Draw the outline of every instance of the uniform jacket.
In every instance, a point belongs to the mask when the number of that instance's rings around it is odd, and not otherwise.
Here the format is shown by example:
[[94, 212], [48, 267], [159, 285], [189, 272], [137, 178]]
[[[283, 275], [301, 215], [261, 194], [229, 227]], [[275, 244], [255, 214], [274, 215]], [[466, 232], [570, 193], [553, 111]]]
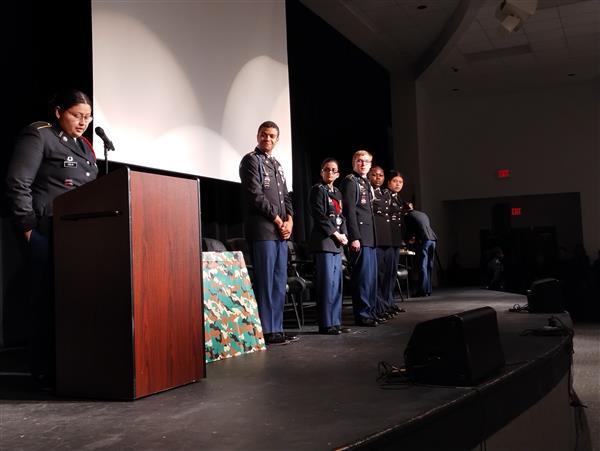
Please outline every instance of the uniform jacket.
[[337, 213], [333, 199], [339, 203], [340, 207], [343, 205], [341, 193], [335, 186], [331, 192], [325, 183], [318, 183], [312, 187], [309, 197], [309, 203], [311, 210], [311, 215], [314, 221], [309, 241], [309, 247], [312, 252], [327, 252], [338, 253], [342, 251], [342, 246], [337, 239], [333, 237], [333, 233], [337, 231], [343, 234], [347, 233], [346, 222], [342, 212]]
[[406, 233], [406, 237], [415, 237], [418, 243], [422, 243], [428, 240], [433, 241], [437, 240], [437, 236], [431, 227], [429, 217], [423, 212], [415, 210], [411, 210], [404, 217]]
[[12, 158], [7, 171], [7, 193], [14, 218], [19, 229], [23, 231], [37, 229], [46, 233], [53, 211], [53, 201], [57, 196], [95, 179], [98, 173], [94, 152], [88, 142], [80, 138], [76, 140], [69, 136], [58, 126], [43, 122], [36, 122], [26, 127], [18, 136]]
[[377, 244], [378, 247], [388, 247], [393, 245], [392, 237], [391, 220], [390, 211], [391, 195], [390, 191], [384, 188], [374, 188], [374, 193], [373, 208], [376, 234]]
[[281, 238], [277, 227], [273, 222], [277, 215], [285, 221], [288, 215], [293, 215], [292, 202], [286, 184], [283, 168], [275, 158], [267, 155], [257, 147], [255, 150], [245, 155], [241, 161], [239, 168], [239, 174], [248, 209], [246, 217], [246, 234], [248, 240], [280, 240]]
[[391, 231], [392, 245], [395, 247], [400, 247], [404, 245], [403, 238], [403, 234], [402, 230], [403, 226], [403, 209], [402, 211], [403, 200], [400, 198], [398, 193], [390, 193], [390, 217]]
[[374, 223], [372, 205], [372, 197], [370, 184], [366, 178], [361, 177], [356, 173], [351, 173], [343, 179], [340, 187], [345, 211], [345, 216], [347, 221], [348, 237], [349, 242], [356, 240], [361, 241], [361, 246], [372, 247], [376, 246]]

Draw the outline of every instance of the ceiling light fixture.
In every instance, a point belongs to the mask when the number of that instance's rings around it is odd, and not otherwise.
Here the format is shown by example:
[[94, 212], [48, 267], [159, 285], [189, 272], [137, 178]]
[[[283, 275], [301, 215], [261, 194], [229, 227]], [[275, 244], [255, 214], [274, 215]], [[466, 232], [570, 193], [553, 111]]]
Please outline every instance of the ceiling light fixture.
[[536, 12], [538, 0], [503, 0], [498, 7], [495, 14], [496, 19], [499, 21], [502, 28], [508, 32], [518, 31], [524, 21]]

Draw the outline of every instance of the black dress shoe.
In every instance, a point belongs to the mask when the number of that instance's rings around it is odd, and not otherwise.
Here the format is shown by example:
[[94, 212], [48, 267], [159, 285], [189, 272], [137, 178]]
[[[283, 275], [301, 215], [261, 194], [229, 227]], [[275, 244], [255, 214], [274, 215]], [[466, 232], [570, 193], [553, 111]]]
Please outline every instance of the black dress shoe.
[[377, 323], [374, 319], [370, 318], [360, 318], [355, 321], [356, 326], [371, 327], [376, 327]]
[[271, 333], [265, 334], [264, 339], [265, 337], [265, 343], [269, 345], [278, 344], [284, 344], [288, 341], [285, 338], [284, 334], [280, 332], [276, 333]]
[[340, 330], [338, 329], [334, 326], [331, 327], [319, 328], [319, 332], [320, 334], [331, 335], [337, 335], [341, 334]]
[[299, 336], [296, 334], [285, 332], [283, 334], [285, 340], [289, 342], [299, 340]]
[[352, 332], [352, 329], [350, 328], [344, 327], [337, 325], [339, 326], [333, 326], [341, 333], [348, 333]]

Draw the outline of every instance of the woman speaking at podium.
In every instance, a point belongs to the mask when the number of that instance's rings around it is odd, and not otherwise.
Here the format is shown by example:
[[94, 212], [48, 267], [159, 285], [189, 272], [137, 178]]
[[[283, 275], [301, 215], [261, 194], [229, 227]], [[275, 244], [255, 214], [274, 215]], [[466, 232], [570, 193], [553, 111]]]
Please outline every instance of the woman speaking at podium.
[[7, 174], [7, 194], [12, 215], [18, 231], [28, 244], [30, 259], [28, 279], [30, 289], [31, 315], [30, 343], [32, 363], [32, 373], [37, 382], [45, 386], [52, 386], [54, 381], [54, 320], [52, 250], [52, 223], [53, 201], [57, 196], [95, 179], [98, 173], [95, 156], [91, 144], [83, 135], [92, 120], [92, 102], [85, 93], [72, 89], [60, 93], [51, 101], [50, 108], [51, 122], [35, 122], [24, 128], [18, 136]]

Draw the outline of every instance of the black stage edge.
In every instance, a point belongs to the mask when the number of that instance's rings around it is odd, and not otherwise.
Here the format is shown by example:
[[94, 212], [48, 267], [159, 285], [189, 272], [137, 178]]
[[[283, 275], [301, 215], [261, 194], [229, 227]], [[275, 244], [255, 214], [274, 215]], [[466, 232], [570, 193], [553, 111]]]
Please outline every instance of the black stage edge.
[[[408, 312], [376, 328], [354, 328], [352, 333], [335, 336], [317, 335], [314, 327], [307, 327], [298, 342], [235, 358], [208, 364], [206, 380], [132, 402], [115, 402], [69, 399], [37, 394], [16, 385], [7, 386], [5, 382], [16, 378], [2, 377], [2, 447], [8, 449], [72, 449], [95, 448], [122, 449], [303, 449], [401, 449], [406, 450], [473, 449], [541, 399], [570, 374], [573, 337], [521, 335], [524, 330], [540, 328], [548, 324], [549, 314], [508, 313], [513, 304], [526, 304], [525, 296], [475, 289], [458, 289], [450, 291], [439, 291], [429, 298], [412, 299], [402, 304]], [[403, 366], [403, 352], [416, 323], [469, 310], [490, 305], [497, 313], [501, 340], [507, 364], [500, 373], [476, 387], [431, 386], [408, 384], [381, 385], [377, 382], [379, 361]], [[555, 315], [570, 328], [569, 314]]]

